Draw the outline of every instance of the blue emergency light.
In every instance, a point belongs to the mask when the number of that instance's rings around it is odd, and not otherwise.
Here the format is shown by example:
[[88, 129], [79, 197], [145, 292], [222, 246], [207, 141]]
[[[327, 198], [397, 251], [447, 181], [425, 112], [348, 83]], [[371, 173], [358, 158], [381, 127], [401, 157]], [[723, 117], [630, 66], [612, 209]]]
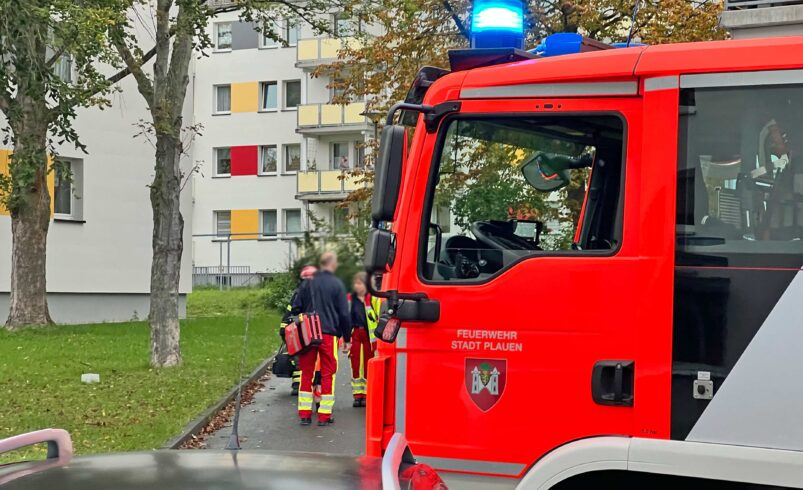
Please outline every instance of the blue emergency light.
[[524, 6], [522, 0], [474, 0], [471, 21], [471, 48], [496, 48], [505, 47], [522, 49], [524, 40]]

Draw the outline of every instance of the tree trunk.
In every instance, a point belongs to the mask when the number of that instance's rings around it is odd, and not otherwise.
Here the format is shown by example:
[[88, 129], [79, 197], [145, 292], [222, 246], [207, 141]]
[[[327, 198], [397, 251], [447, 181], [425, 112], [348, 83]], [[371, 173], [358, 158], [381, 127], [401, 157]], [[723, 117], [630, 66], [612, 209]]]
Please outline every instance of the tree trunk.
[[[14, 158], [31, 159], [38, 162], [33, 184], [27, 189], [22, 189], [22, 199], [14, 204], [11, 210], [12, 246], [12, 258], [9, 313], [6, 325], [7, 329], [14, 330], [25, 326], [53, 324], [48, 308], [46, 282], [46, 257], [47, 237], [50, 221], [50, 207], [51, 199], [47, 186], [48, 163], [45, 149], [47, 145], [47, 116], [44, 106], [28, 100], [23, 102], [23, 114], [18, 123], [11, 125], [14, 136]], [[17, 168], [12, 168], [12, 172], [18, 172]]]
[[151, 357], [150, 362], [153, 367], [168, 367], [177, 365], [181, 363], [180, 342], [180, 327], [178, 315], [178, 292], [183, 244], [183, 229], [184, 223], [180, 208], [181, 175], [180, 160], [182, 145], [177, 136], [157, 133], [155, 175], [150, 191], [154, 225], [152, 240], [153, 257], [152, 261], [149, 317], [151, 337]]

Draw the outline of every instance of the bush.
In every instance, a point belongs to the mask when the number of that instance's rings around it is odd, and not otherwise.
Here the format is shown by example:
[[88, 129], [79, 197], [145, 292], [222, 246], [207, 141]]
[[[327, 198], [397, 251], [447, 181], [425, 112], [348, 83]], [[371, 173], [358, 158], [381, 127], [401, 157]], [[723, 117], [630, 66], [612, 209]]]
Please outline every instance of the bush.
[[273, 276], [266, 284], [263, 296], [264, 304], [270, 309], [278, 311], [283, 313], [291, 300], [293, 292], [298, 285], [298, 275], [291, 271], [290, 272], [280, 273]]

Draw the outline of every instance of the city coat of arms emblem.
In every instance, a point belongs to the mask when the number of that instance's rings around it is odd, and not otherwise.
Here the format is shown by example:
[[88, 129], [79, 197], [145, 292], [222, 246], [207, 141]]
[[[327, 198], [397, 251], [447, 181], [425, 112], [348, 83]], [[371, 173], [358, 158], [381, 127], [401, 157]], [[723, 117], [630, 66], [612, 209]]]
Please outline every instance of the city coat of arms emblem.
[[504, 391], [506, 383], [506, 367], [507, 361], [502, 359], [487, 359], [465, 358], [465, 385], [470, 398], [480, 410], [484, 412], [489, 410], [497, 403]]

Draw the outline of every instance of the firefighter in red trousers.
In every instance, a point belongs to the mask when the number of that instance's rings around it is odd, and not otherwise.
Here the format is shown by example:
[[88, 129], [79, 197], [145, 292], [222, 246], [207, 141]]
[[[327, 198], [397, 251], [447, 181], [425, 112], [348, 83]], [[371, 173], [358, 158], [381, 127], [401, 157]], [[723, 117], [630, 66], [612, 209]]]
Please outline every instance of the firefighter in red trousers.
[[[301, 282], [292, 295], [290, 302], [287, 306], [286, 310], [281, 321], [280, 337], [284, 340], [284, 328], [293, 321], [292, 303], [298, 294], [300, 288], [304, 281], [311, 279], [317, 271], [317, 267], [310, 265], [305, 265], [300, 272], [300, 278]], [[301, 371], [298, 365], [298, 359], [295, 359], [296, 368], [292, 374], [292, 380], [291, 387], [292, 395], [298, 395], [301, 376]], [[316, 366], [316, 386], [320, 385], [319, 377], [318, 366]]]
[[359, 272], [354, 277], [352, 287], [353, 292], [349, 295], [351, 324], [353, 328], [351, 338], [352, 342], [349, 354], [352, 368], [352, 380], [353, 407], [365, 407], [367, 388], [367, 369], [368, 361], [375, 355], [376, 345], [375, 330], [380, 310], [380, 299], [372, 297], [367, 291], [367, 273]]
[[320, 317], [323, 338], [323, 342], [310, 348], [299, 355], [299, 366], [302, 372], [301, 381], [298, 398], [298, 410], [302, 425], [310, 425], [313, 405], [312, 384], [316, 358], [320, 358], [321, 382], [321, 401], [318, 410], [318, 426], [324, 426], [334, 422], [332, 415], [335, 398], [334, 392], [337, 367], [337, 359], [338, 337], [344, 337], [344, 350], [350, 348], [351, 327], [348, 302], [344, 285], [334, 274], [338, 266], [336, 253], [326, 252], [321, 255], [319, 271], [309, 280], [304, 282], [293, 302], [293, 312], [306, 314], [315, 313]]

